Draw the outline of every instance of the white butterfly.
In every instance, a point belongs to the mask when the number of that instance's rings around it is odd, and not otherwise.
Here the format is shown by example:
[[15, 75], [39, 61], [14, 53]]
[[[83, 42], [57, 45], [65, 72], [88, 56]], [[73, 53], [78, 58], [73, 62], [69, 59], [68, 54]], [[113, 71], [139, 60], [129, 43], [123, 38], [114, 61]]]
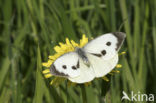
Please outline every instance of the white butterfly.
[[75, 50], [74, 52], [70, 52], [63, 55], [54, 61], [50, 68], [50, 71], [52, 75], [61, 76], [68, 78], [70, 81], [78, 83], [83, 83], [88, 82], [92, 80], [96, 77], [102, 77], [109, 73], [116, 65], [118, 61], [118, 52], [126, 36], [125, 33], [120, 32], [116, 32], [114, 33], [108, 33], [100, 36], [92, 40], [88, 43], [82, 48], [75, 48]]

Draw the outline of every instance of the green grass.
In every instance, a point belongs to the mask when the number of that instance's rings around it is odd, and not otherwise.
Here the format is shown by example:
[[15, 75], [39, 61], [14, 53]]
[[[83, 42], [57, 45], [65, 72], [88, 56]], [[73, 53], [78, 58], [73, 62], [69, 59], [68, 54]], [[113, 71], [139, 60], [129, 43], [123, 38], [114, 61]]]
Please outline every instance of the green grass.
[[[154, 0], [88, 0], [19, 0], [0, 0], [0, 72], [0, 103], [121, 103], [122, 92], [123, 90], [130, 95], [130, 91], [145, 93], [149, 94], [152, 93], [156, 93], [156, 80], [155, 78], [156, 68], [156, 1]], [[124, 66], [120, 69], [120, 73], [110, 77], [110, 82], [106, 82], [102, 80], [94, 80], [91, 85], [87, 87], [81, 86], [68, 86], [66, 81], [57, 87], [49, 85], [51, 79], [45, 79], [41, 72], [43, 68], [41, 64], [43, 61], [47, 61], [49, 55], [54, 53], [53, 47], [59, 43], [57, 42], [65, 42], [66, 37], [77, 41], [81, 38], [82, 34], [86, 34], [90, 38], [109, 32], [113, 32], [118, 31], [121, 26], [120, 31], [125, 32], [127, 37], [121, 50], [122, 51], [126, 50], [126, 55], [120, 57], [120, 63]], [[128, 101], [124, 101], [125, 103], [129, 103]]]

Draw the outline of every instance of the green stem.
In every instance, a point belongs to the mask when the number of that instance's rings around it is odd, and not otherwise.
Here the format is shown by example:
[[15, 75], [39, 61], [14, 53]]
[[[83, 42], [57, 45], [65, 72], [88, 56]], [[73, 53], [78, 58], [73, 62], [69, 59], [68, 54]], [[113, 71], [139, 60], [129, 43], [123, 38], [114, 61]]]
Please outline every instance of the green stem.
[[87, 103], [87, 99], [86, 90], [84, 85], [79, 86], [81, 87], [82, 95], [83, 103]]
[[68, 81], [66, 79], [66, 95], [67, 95], [66, 99], [67, 99], [66, 103], [68, 103], [68, 96], [69, 98], [68, 89]]

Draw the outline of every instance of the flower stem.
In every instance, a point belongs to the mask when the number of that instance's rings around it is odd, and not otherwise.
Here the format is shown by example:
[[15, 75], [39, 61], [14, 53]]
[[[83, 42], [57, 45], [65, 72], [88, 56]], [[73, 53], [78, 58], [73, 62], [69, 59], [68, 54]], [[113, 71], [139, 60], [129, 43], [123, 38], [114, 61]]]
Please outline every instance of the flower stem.
[[67, 99], [66, 103], [68, 103], [68, 96], [69, 98], [68, 89], [68, 81], [66, 79], [66, 99]]
[[81, 85], [80, 88], [81, 86], [82, 95], [83, 103], [87, 103], [87, 97], [86, 92], [85, 85]]

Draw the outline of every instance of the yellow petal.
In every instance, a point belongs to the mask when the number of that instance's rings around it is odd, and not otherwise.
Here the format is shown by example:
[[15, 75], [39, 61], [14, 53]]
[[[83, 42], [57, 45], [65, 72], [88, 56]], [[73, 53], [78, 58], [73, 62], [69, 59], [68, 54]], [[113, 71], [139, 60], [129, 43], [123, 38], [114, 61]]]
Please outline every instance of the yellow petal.
[[69, 52], [74, 51], [74, 48], [70, 42], [68, 38], [66, 38], [66, 44], [68, 49], [65, 51]]
[[113, 70], [110, 72], [119, 73], [121, 72], [117, 70]]
[[123, 66], [121, 64], [117, 64], [116, 67], [117, 68], [121, 68]]
[[61, 50], [62, 49], [58, 46], [55, 46], [54, 49], [58, 54]]
[[88, 38], [86, 38], [85, 34], [83, 34], [82, 39], [80, 41], [80, 47], [83, 47], [87, 42], [88, 44]]
[[46, 62], [42, 63], [43, 66], [47, 67], [48, 63]]
[[110, 80], [105, 76], [103, 77], [102, 78], [102, 79], [108, 82]]
[[75, 41], [71, 40], [71, 42], [74, 47], [78, 47], [78, 45]]
[[52, 60], [55, 60], [55, 56], [49, 56], [48, 58]]
[[46, 69], [42, 71], [43, 74], [50, 73], [50, 69]]
[[52, 85], [54, 81], [55, 80], [51, 80], [50, 85]]
[[53, 62], [52, 60], [47, 60], [49, 61], [41, 64], [46, 67], [50, 67]]
[[65, 50], [67, 47], [67, 45], [60, 42], [59, 45], [62, 47], [60, 48]]
[[66, 43], [67, 45], [71, 45], [71, 44], [68, 38], [66, 38]]
[[62, 55], [59, 53], [57, 53], [55, 55], [54, 54], [55, 60], [60, 56]]
[[126, 52], [122, 52], [118, 54], [120, 55], [118, 56], [126, 54]]
[[50, 74], [46, 74], [44, 75], [46, 79], [47, 78], [53, 77], [52, 76], [52, 74], [48, 73]]
[[59, 44], [61, 47], [62, 49], [62, 46], [66, 45], [61, 42], [59, 42]]

